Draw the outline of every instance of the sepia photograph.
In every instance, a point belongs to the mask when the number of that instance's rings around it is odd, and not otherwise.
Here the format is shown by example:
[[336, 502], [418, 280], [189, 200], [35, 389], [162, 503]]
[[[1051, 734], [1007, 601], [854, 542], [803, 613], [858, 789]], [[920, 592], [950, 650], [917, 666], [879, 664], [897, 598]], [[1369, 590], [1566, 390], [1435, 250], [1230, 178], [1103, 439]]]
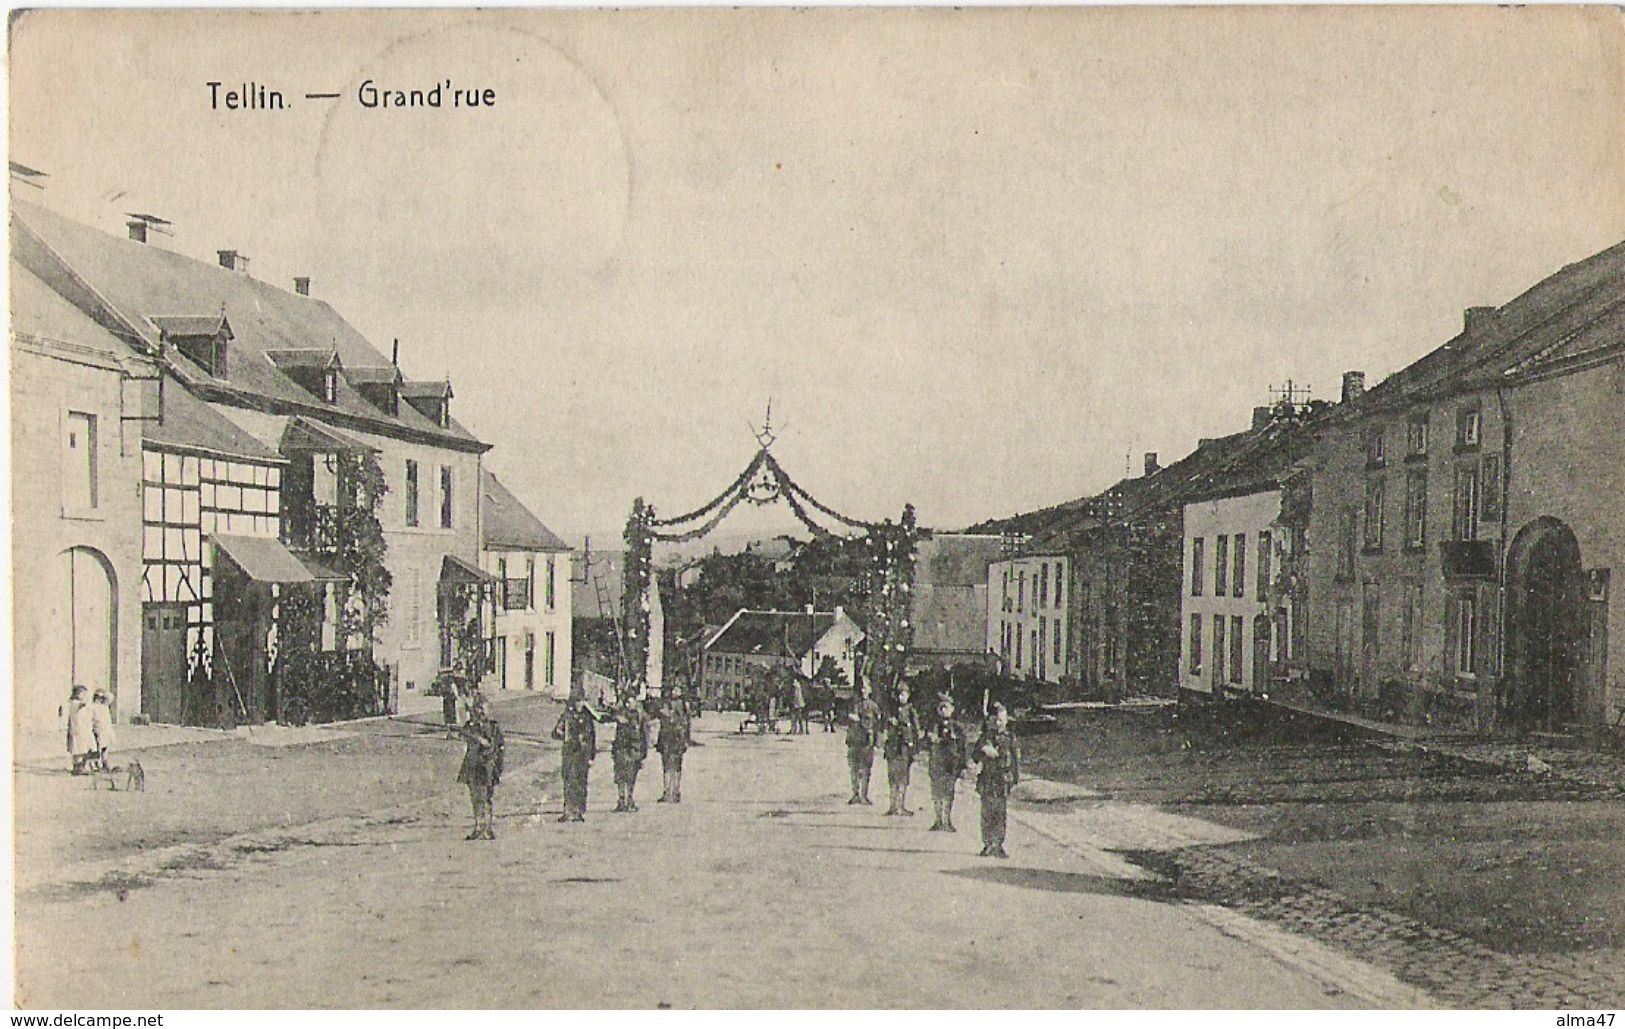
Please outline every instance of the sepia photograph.
[[7, 37], [12, 955], [13, 1010], [128, 1013], [143, 1028], [163, 1011], [681, 1010], [1110, 1011], [1511, 1010], [1606, 1027], [1625, 994], [1625, 580], [1625, 281], [1625, 17], [1605, 6], [11, 10]]

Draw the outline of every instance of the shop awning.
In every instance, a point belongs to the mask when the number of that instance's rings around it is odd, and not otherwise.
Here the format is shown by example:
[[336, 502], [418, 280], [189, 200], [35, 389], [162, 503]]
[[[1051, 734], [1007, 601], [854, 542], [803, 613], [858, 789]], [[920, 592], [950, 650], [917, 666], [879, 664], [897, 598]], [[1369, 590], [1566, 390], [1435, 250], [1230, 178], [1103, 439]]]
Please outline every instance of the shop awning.
[[318, 579], [301, 560], [276, 539], [225, 534], [211, 534], [208, 538], [216, 547], [218, 552], [226, 556], [251, 579], [262, 583], [283, 584], [313, 583]]
[[304, 554], [294, 555], [309, 572], [315, 582], [349, 582], [349, 576], [323, 563], [314, 557]]
[[481, 569], [477, 565], [455, 556], [447, 554], [443, 559], [441, 578], [442, 583], [461, 584], [494, 585], [500, 584], [500, 580]]

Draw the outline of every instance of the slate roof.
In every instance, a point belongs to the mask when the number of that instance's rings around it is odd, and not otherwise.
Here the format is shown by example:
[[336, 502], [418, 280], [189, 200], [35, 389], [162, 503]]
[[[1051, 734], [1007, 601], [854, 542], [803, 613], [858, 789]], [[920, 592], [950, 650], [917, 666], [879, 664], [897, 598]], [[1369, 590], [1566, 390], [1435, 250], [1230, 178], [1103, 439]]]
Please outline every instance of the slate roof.
[[335, 349], [329, 348], [266, 349], [265, 356], [279, 369], [299, 368], [324, 370], [332, 365], [343, 366]]
[[806, 655], [820, 638], [835, 622], [834, 613], [818, 611], [811, 615], [804, 612], [764, 611], [742, 609], [706, 645], [705, 650], [734, 654], [759, 654], [800, 658]]
[[186, 390], [171, 382], [167, 383], [163, 393], [161, 420], [140, 422], [143, 443], [165, 448], [219, 456], [238, 457], [264, 463], [286, 463], [286, 459], [275, 449], [263, 443]]
[[516, 550], [546, 552], [567, 552], [570, 548], [548, 528], [490, 471], [483, 471], [484, 505], [481, 513], [482, 545], [486, 550]]
[[1506, 377], [1593, 352], [1619, 348], [1625, 321], [1625, 245], [1624, 241], [1583, 260], [1566, 266], [1500, 307], [1487, 310], [1472, 326], [1381, 382], [1347, 405], [1340, 405], [1339, 420], [1448, 395], [1491, 387]]
[[14, 258], [10, 262], [10, 315], [12, 332], [90, 348], [111, 357], [134, 356], [134, 351], [77, 307], [65, 299], [32, 271]]
[[916, 549], [915, 585], [966, 586], [986, 586], [988, 565], [1004, 557], [1004, 542], [1002, 536], [934, 532], [921, 538]]
[[336, 403], [323, 403], [274, 365], [266, 351], [319, 348], [337, 353], [343, 366], [384, 366], [390, 362], [324, 300], [289, 292], [244, 274], [159, 247], [115, 236], [64, 218], [34, 204], [16, 200], [12, 206], [12, 253], [51, 286], [116, 334], [151, 348], [158, 338], [158, 319], [208, 319], [224, 315], [234, 332], [226, 378], [216, 378], [185, 357], [171, 356], [175, 373], [207, 400], [224, 400], [291, 413], [307, 412], [339, 425], [423, 443], [476, 452], [490, 449], [455, 421], [443, 428], [406, 404], [396, 415], [385, 414], [342, 378]]

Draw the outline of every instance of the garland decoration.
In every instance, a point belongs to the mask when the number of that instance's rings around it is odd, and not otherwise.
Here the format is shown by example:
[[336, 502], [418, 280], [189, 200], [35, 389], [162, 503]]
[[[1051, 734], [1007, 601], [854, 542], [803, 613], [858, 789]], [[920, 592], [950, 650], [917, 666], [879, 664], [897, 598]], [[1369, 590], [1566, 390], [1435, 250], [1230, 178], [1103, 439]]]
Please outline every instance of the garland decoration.
[[651, 608], [649, 596], [652, 580], [652, 543], [655, 537], [652, 527], [655, 523], [655, 511], [639, 496], [635, 501], [624, 535], [627, 547], [623, 578], [622, 603], [623, 659], [626, 663], [621, 679], [623, 688], [640, 691], [646, 680], [650, 647], [659, 643], [650, 639], [650, 620]]
[[[846, 528], [867, 533], [873, 568], [867, 578], [871, 596], [865, 663], [867, 677], [891, 698], [902, 681], [913, 640], [910, 608], [919, 533], [913, 505], [906, 505], [900, 521], [869, 522], [849, 517], [820, 502], [790, 477], [765, 445], [759, 449], [741, 474], [721, 493], [701, 507], [672, 518], [660, 519], [641, 496], [635, 500], [624, 534], [627, 549], [623, 580], [621, 631], [624, 687], [642, 689], [645, 679], [650, 648], [664, 643], [650, 639], [650, 591], [653, 587], [652, 545], [655, 541], [676, 543], [699, 539], [714, 530], [743, 500], [761, 506], [782, 499], [801, 523], [818, 538], [830, 538], [836, 533], [814, 519], [808, 508]], [[681, 528], [703, 518], [703, 522], [690, 528]]]

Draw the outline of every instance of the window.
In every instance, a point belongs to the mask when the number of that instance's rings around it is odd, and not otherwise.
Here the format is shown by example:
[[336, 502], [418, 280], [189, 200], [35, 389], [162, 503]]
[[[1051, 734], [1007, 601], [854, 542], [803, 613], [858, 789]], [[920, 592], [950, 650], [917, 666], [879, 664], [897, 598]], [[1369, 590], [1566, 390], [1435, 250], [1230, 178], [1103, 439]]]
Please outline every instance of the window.
[[1409, 548], [1421, 548], [1425, 546], [1426, 531], [1427, 473], [1423, 471], [1410, 471], [1406, 477], [1405, 524], [1405, 546]]
[[1372, 428], [1367, 431], [1366, 438], [1366, 460], [1368, 466], [1379, 467], [1385, 464], [1385, 434], [1382, 428]]
[[555, 632], [550, 631], [545, 634], [544, 657], [544, 682], [549, 686], [555, 685]]
[[1458, 595], [1455, 602], [1455, 610], [1452, 622], [1453, 636], [1453, 670], [1460, 677], [1474, 677], [1477, 671], [1476, 636], [1478, 625], [1476, 597], [1470, 593]]
[[1243, 684], [1244, 654], [1243, 650], [1245, 641], [1243, 617], [1239, 615], [1231, 616], [1230, 636], [1229, 673], [1229, 681], [1233, 684]]
[[440, 523], [442, 528], [449, 529], [453, 527], [453, 469], [448, 466], [441, 466], [441, 502]]
[[1053, 670], [1058, 674], [1064, 669], [1063, 656], [1063, 643], [1065, 635], [1062, 630], [1062, 622], [1058, 618], [1054, 624], [1053, 644]]
[[1256, 598], [1261, 601], [1268, 599], [1272, 578], [1272, 565], [1273, 557], [1271, 532], [1265, 531], [1258, 534], [1257, 581]]
[[1480, 507], [1482, 521], [1498, 522], [1502, 514], [1501, 466], [1499, 456], [1485, 456], [1480, 463]]
[[545, 573], [546, 577], [545, 586], [545, 601], [548, 611], [556, 608], [556, 566], [557, 560], [554, 555], [548, 555]]
[[1193, 613], [1190, 617], [1188, 651], [1188, 670], [1190, 675], [1194, 677], [1200, 677], [1202, 669], [1202, 615]]
[[336, 369], [330, 368], [324, 372], [323, 387], [323, 399], [330, 404], [337, 404], [338, 394], [338, 373]]
[[1380, 551], [1383, 545], [1385, 484], [1381, 477], [1368, 477], [1366, 483], [1363, 544], [1367, 551]]
[[1203, 596], [1204, 576], [1204, 539], [1199, 537], [1192, 540], [1191, 561], [1191, 576], [1190, 591], [1192, 596]]
[[1026, 572], [1021, 570], [1018, 574], [1018, 584], [1016, 607], [1018, 613], [1023, 611], [1024, 607], [1026, 583]]
[[1064, 607], [1063, 594], [1063, 584], [1064, 578], [1063, 569], [1064, 565], [1058, 564], [1055, 567], [1054, 598], [1054, 607], [1058, 609]]
[[1228, 583], [1227, 579], [1229, 567], [1228, 552], [1229, 536], [1221, 535], [1216, 538], [1215, 577], [1215, 596], [1226, 596]]
[[1413, 418], [1408, 424], [1407, 431], [1407, 456], [1418, 457], [1425, 456], [1428, 452], [1428, 420], [1426, 415]]
[[1040, 566], [1037, 608], [1048, 608], [1049, 586], [1049, 566], [1046, 562]]
[[1239, 598], [1245, 596], [1245, 589], [1246, 547], [1247, 539], [1246, 535], [1237, 533], [1234, 538], [1234, 548], [1232, 581], [1233, 595]]
[[97, 435], [97, 415], [70, 411], [65, 419], [62, 458], [63, 477], [62, 482], [64, 508], [71, 512], [87, 512], [96, 510], [99, 505]]
[[528, 555], [526, 561], [526, 586], [527, 608], [534, 610], [536, 593], [535, 586], [535, 555]]
[[1358, 520], [1355, 507], [1347, 506], [1341, 511], [1341, 543], [1338, 556], [1337, 578], [1345, 581], [1353, 579], [1355, 566], [1355, 557], [1358, 547]]
[[1048, 640], [1048, 631], [1049, 627], [1047, 617], [1041, 616], [1039, 620], [1039, 628], [1034, 647], [1037, 671], [1040, 678], [1046, 677], [1046, 659]]
[[1213, 619], [1213, 643], [1212, 654], [1213, 658], [1212, 681], [1215, 691], [1225, 682], [1226, 633], [1226, 622], [1223, 615], [1215, 615]]
[[1413, 672], [1420, 671], [1422, 666], [1422, 642], [1421, 638], [1425, 621], [1423, 584], [1419, 583], [1409, 583], [1406, 587], [1406, 596], [1403, 641], [1406, 670]]
[[1039, 665], [1042, 660], [1042, 655], [1039, 642], [1037, 629], [1035, 628], [1030, 631], [1030, 640], [1029, 667], [1035, 667]]
[[418, 461], [407, 459], [405, 466], [405, 525], [409, 527], [417, 527], [419, 523], [419, 472]]
[[1015, 642], [1013, 669], [1019, 670], [1023, 663], [1023, 637], [1018, 625], [1013, 633]]
[[1481, 441], [1481, 412], [1476, 408], [1467, 408], [1458, 412], [1457, 421], [1457, 446], [1461, 448], [1475, 448], [1479, 446]]
[[1456, 469], [1453, 535], [1455, 539], [1465, 541], [1477, 539], [1480, 513], [1480, 487], [1479, 470], [1476, 465], [1464, 465]]

